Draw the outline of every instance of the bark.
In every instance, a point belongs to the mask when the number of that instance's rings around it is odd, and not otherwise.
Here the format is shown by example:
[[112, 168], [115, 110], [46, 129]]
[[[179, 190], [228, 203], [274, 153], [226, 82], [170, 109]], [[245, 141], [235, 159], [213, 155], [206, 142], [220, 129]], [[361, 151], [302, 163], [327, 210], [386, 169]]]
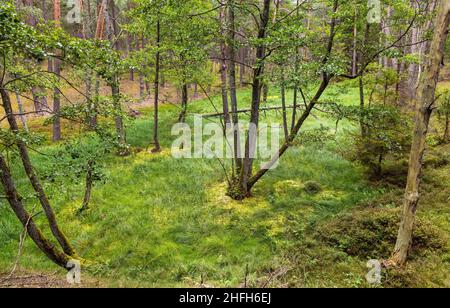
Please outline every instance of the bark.
[[[239, 181], [239, 188], [240, 192], [238, 198], [243, 198], [250, 194], [249, 180], [252, 174], [253, 163], [254, 159], [253, 157], [256, 144], [256, 140], [257, 128], [259, 124], [259, 111], [261, 99], [261, 83], [264, 67], [264, 59], [266, 52], [265, 46], [261, 43], [256, 49], [256, 64], [253, 72], [252, 91], [252, 98], [250, 122], [256, 130], [254, 131], [250, 131], [246, 139], [245, 152], [242, 169]], [[267, 28], [269, 23], [271, 0], [264, 0], [264, 6], [261, 17], [258, 33], [258, 39], [263, 41], [266, 37]]]
[[225, 124], [229, 124], [231, 121], [229, 113], [228, 91], [227, 90], [227, 66], [226, 62], [227, 56], [227, 51], [225, 39], [226, 7], [224, 6], [220, 8], [219, 15], [219, 19], [221, 23], [221, 32], [223, 39], [220, 44], [221, 57], [220, 62], [221, 87], [222, 101], [224, 120]]
[[21, 97], [18, 93], [16, 93], [16, 97], [18, 105], [19, 117], [21, 121], [22, 125], [24, 129], [24, 130], [28, 132], [28, 128], [25, 116], [25, 112], [24, 107], [22, 102]]
[[[61, 138], [61, 120], [60, 116], [61, 100], [61, 94], [59, 88], [55, 86], [54, 90], [53, 101], [53, 138], [52, 136], [53, 141], [59, 141]], [[61, 13], [61, 0], [54, 0], [54, 20], [57, 27], [60, 27]], [[61, 72], [61, 60], [57, 59], [54, 59], [53, 64], [54, 64], [53, 71], [57, 77]]]
[[[66, 254], [72, 256], [76, 255], [75, 251], [58, 225], [55, 214], [47, 198], [46, 194], [34, 169], [31, 162], [26, 144], [21, 139], [17, 139], [16, 144], [26, 173], [37, 195], [46, 215], [52, 233], [60, 244]], [[6, 116], [10, 127], [13, 133], [19, 133], [19, 129], [11, 107], [11, 101], [9, 95], [5, 90], [0, 88], [0, 92]]]
[[284, 71], [282, 69], [281, 75], [282, 73], [281, 80], [281, 92], [282, 110], [283, 126], [285, 138], [286, 140], [289, 136], [289, 133], [287, 119], [286, 97], [286, 88], [284, 75]]
[[[53, 111], [52, 109], [53, 115], [53, 135], [52, 139], [53, 141], [57, 141], [61, 140], [61, 120], [60, 116], [61, 102], [61, 96], [60, 89], [57, 87], [54, 88], [53, 103]], [[53, 61], [54, 65], [54, 69], [53, 71], [56, 75], [60, 75], [61, 71], [61, 62], [58, 58]]]
[[[368, 132], [368, 129], [366, 124], [365, 123], [364, 119], [365, 103], [364, 82], [364, 75], [363, 72], [359, 78], [359, 85], [360, 107], [360, 122], [361, 136], [363, 137], [367, 136]], [[361, 67], [364, 65], [365, 61], [363, 54], [363, 50], [365, 50], [365, 47], [368, 42], [369, 35], [370, 31], [370, 24], [368, 23], [367, 22], [366, 26], [364, 39], [362, 45], [361, 52], [360, 57], [359, 55]]]
[[92, 188], [93, 184], [93, 180], [94, 162], [93, 160], [89, 160], [87, 165], [87, 169], [85, 187], [85, 192], [82, 206], [79, 212], [83, 212], [89, 209], [89, 205], [91, 197]]
[[229, 58], [228, 77], [230, 96], [230, 104], [233, 115], [232, 120], [234, 126], [233, 133], [233, 144], [234, 164], [236, 168], [236, 174], [240, 173], [242, 169], [241, 149], [240, 142], [240, 134], [238, 129], [239, 121], [239, 117], [237, 113], [238, 107], [237, 95], [236, 90], [236, 69], [235, 60], [236, 58], [234, 42], [235, 42], [235, 32], [236, 28], [235, 23], [235, 8], [234, 6], [235, 0], [228, 0], [228, 26], [229, 54]]
[[67, 269], [67, 265], [71, 258], [71, 257], [60, 251], [46, 238], [44, 236], [42, 232], [35, 223], [32, 216], [27, 212], [22, 202], [22, 199], [17, 190], [10, 171], [3, 155], [0, 154], [0, 175], [2, 184], [8, 201], [13, 211], [27, 232], [30, 237], [40, 250], [52, 261], [56, 264]]
[[423, 160], [426, 144], [426, 140], [430, 118], [434, 107], [436, 86], [437, 86], [446, 41], [448, 34], [448, 28], [450, 17], [450, 1], [442, 0], [438, 12], [435, 24], [433, 28], [434, 32], [428, 57], [421, 81], [418, 89], [416, 93], [416, 107], [415, 124], [409, 162], [409, 166], [405, 194], [403, 214], [394, 251], [389, 263], [397, 265], [402, 265], [406, 263], [412, 241], [412, 237], [415, 218], [420, 196], [420, 188], [423, 164]]
[[188, 85], [185, 83], [184, 83], [181, 90], [182, 93], [181, 98], [181, 111], [179, 115], [178, 122], [183, 123], [186, 121], [187, 108], [188, 102]]
[[[140, 98], [143, 99], [144, 99], [146, 95], [145, 92], [145, 88], [144, 75], [141, 69], [139, 72], [139, 88]], [[138, 45], [140, 50], [146, 49], [145, 48], [145, 39], [143, 35], [142, 36], [139, 40], [138, 38]]]
[[161, 35], [161, 28], [160, 21], [158, 18], [156, 26], [156, 45], [157, 51], [155, 55], [155, 70], [154, 93], [154, 124], [153, 137], [154, 147], [151, 152], [159, 152], [161, 149], [158, 137], [159, 121], [158, 107], [159, 101], [159, 95], [160, 73], [160, 52], [159, 47], [160, 49]]
[[244, 81], [246, 65], [245, 66], [246, 60], [246, 51], [245, 47], [243, 48], [242, 48], [240, 53], [241, 53], [241, 61], [239, 72], [239, 77], [240, 87], [243, 87], [244, 85]]

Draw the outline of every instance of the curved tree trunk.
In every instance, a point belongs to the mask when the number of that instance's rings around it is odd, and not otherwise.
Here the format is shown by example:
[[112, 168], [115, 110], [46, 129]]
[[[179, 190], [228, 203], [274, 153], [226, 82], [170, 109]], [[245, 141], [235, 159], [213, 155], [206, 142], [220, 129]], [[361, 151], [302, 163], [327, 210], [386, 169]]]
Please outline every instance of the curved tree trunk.
[[[17, 138], [16, 143], [26, 173], [38, 197], [46, 215], [52, 233], [60, 244], [66, 254], [72, 256], [76, 256], [75, 251], [68, 241], [66, 237], [57, 224], [56, 217], [38, 177], [32, 165], [26, 144], [21, 140]], [[19, 129], [11, 107], [11, 101], [8, 93], [4, 89], [0, 88], [0, 92], [6, 116], [11, 129], [13, 133], [18, 133]]]
[[44, 236], [42, 232], [35, 223], [32, 216], [27, 212], [22, 202], [22, 198], [18, 193], [10, 171], [4, 157], [0, 153], [0, 178], [8, 201], [13, 211], [23, 225], [30, 237], [44, 254], [57, 265], [67, 269], [67, 265], [71, 258], [71, 257], [60, 251], [46, 238]]

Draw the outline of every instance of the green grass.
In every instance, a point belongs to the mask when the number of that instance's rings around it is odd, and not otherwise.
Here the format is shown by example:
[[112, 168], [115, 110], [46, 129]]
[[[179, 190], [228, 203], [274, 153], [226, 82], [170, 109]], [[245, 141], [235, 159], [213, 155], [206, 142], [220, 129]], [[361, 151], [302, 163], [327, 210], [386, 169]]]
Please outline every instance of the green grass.
[[[353, 210], [358, 204], [369, 202], [382, 194], [383, 190], [369, 185], [366, 180], [363, 169], [336, 154], [335, 144], [295, 146], [282, 158], [279, 167], [269, 173], [255, 188], [253, 197], [241, 202], [234, 201], [225, 196], [226, 186], [222, 168], [216, 159], [174, 159], [170, 153], [171, 142], [176, 137], [170, 135], [170, 129], [177, 117], [178, 107], [166, 105], [161, 107], [161, 144], [164, 150], [158, 154], [149, 154], [152, 131], [151, 110], [144, 110], [143, 116], [129, 125], [127, 135], [131, 145], [142, 150], [124, 158], [108, 155], [102, 159], [107, 181], [95, 184], [90, 210], [80, 217], [75, 214], [82, 201], [84, 178], [71, 182], [62, 176], [55, 182], [45, 184], [61, 225], [82, 256], [97, 263], [89, 269], [89, 275], [102, 280], [108, 286], [192, 286], [198, 284], [202, 277], [208, 285], [226, 287], [238, 286], [243, 282], [248, 265], [250, 283], [255, 286], [262, 285], [270, 273], [282, 268], [290, 269], [283, 279], [274, 279], [270, 285], [315, 286], [364, 286], [365, 260], [343, 255], [337, 250], [315, 240], [312, 231], [319, 222], [331, 219], [340, 213]], [[15, 259], [21, 227], [3, 198], [0, 203], [0, 271], [7, 271]], [[27, 240], [21, 262], [22, 267], [29, 271], [50, 271], [56, 268]], [[13, 161], [13, 168], [15, 177], [30, 210], [37, 204], [18, 161]], [[305, 129], [313, 129], [322, 125], [334, 129], [335, 122], [318, 112], [306, 122]], [[33, 153], [33, 161], [39, 172], [47, 172], [53, 168], [51, 158]], [[214, 109], [208, 100], [193, 102], [189, 107], [189, 113], [212, 113]], [[318, 194], [307, 194], [302, 187], [307, 181], [316, 181], [322, 189]], [[357, 90], [339, 94], [340, 100], [348, 104], [357, 104]], [[238, 97], [242, 108], [248, 107], [250, 90], [241, 90]], [[343, 141], [352, 125], [343, 121], [336, 137]], [[271, 111], [264, 120], [279, 123], [281, 114]], [[279, 95], [271, 93], [268, 104], [279, 104]], [[53, 154], [58, 146], [47, 146], [39, 150]], [[219, 97], [213, 97], [213, 103], [220, 109]], [[43, 227], [45, 222], [41, 214], [36, 218]], [[305, 250], [299, 255], [298, 248]]]

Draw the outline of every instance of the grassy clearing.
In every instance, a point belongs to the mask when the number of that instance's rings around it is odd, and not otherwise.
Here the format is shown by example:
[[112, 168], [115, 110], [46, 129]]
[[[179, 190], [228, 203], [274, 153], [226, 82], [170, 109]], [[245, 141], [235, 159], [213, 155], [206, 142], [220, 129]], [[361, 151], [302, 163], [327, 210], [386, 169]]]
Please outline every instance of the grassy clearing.
[[[397, 206], [402, 190], [371, 186], [366, 180], [364, 169], [344, 159], [337, 152], [334, 143], [293, 147], [282, 159], [279, 167], [268, 174], [255, 188], [253, 197], [241, 202], [233, 201], [225, 196], [226, 184], [221, 166], [216, 160], [198, 159], [174, 159], [170, 153], [171, 142], [170, 129], [177, 117], [178, 106], [164, 105], [161, 109], [161, 144], [164, 150], [158, 154], [149, 154], [152, 122], [150, 108], [142, 108], [143, 116], [129, 125], [127, 133], [128, 141], [138, 150], [129, 157], [123, 158], [110, 155], [102, 159], [105, 165], [106, 181], [95, 185], [90, 210], [80, 217], [75, 214], [82, 201], [84, 178], [72, 183], [62, 176], [54, 182], [46, 183], [46, 189], [57, 212], [60, 223], [82, 256], [98, 263], [89, 269], [89, 275], [102, 280], [109, 286], [196, 286], [202, 278], [207, 284], [215, 286], [239, 286], [244, 280], [247, 266], [249, 271], [248, 281], [254, 286], [265, 285], [271, 276], [269, 286], [367, 286], [365, 280], [367, 258], [352, 256], [316, 236], [316, 230], [344, 213], [364, 211], [366, 207]], [[7, 271], [15, 258], [21, 228], [3, 198], [0, 205], [0, 271]], [[448, 244], [444, 252], [430, 252], [422, 261], [426, 266], [412, 262], [412, 274], [406, 278], [429, 272], [417, 282], [423, 286], [435, 285], [443, 286], [449, 281], [445, 276], [448, 259]], [[441, 230], [449, 231], [448, 201], [444, 192], [438, 195], [429, 193], [424, 196], [424, 205], [419, 214], [437, 223]], [[28, 239], [21, 262], [25, 270], [55, 270], [54, 266], [41, 255]], [[37, 205], [18, 162], [14, 160], [13, 168], [18, 184], [30, 210]], [[323, 125], [334, 129], [335, 122], [317, 113], [306, 122], [305, 129], [313, 129]], [[50, 157], [34, 154], [33, 160], [40, 173], [65, 171], [53, 169]], [[208, 99], [191, 103], [189, 113], [210, 113], [215, 111]], [[357, 103], [357, 90], [339, 94], [340, 100], [349, 104]], [[248, 106], [251, 91], [243, 90], [238, 93], [242, 108]], [[343, 140], [352, 124], [343, 121], [337, 133], [337, 138]], [[448, 168], [434, 170], [441, 178], [440, 183], [448, 183]], [[265, 119], [269, 122], [280, 122], [280, 114], [270, 111]], [[315, 194], [305, 188], [312, 181], [321, 188]], [[271, 93], [268, 104], [279, 104], [279, 94]], [[40, 152], [55, 153], [58, 145], [40, 148]], [[219, 97], [213, 97], [213, 103], [219, 107]], [[405, 282], [406, 276], [399, 275], [400, 284]], [[385, 196], [393, 193], [394, 201]], [[330, 93], [328, 98], [336, 98], [336, 94]], [[427, 187], [434, 191], [432, 182]], [[36, 218], [43, 224], [41, 215]]]

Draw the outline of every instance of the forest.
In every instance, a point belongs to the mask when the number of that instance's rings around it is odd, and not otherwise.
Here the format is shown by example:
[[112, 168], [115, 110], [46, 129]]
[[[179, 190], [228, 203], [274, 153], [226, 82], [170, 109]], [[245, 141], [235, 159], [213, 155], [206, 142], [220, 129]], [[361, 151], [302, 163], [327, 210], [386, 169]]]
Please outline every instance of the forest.
[[450, 288], [450, 75], [450, 0], [0, 0], [0, 288], [142, 288]]

